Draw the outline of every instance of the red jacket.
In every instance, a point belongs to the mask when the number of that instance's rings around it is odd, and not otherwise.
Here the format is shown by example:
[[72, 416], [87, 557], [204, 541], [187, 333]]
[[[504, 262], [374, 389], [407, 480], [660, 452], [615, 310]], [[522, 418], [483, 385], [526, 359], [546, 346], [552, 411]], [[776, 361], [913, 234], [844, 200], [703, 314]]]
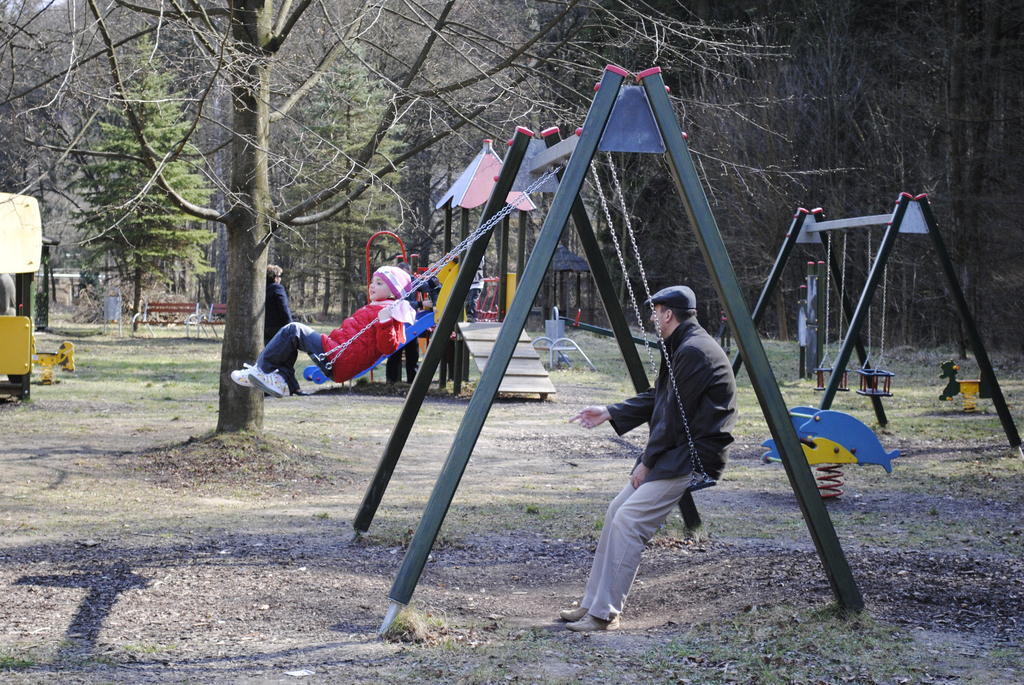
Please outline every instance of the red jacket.
[[405, 328], [402, 322], [391, 319], [384, 323], [377, 323], [357, 338], [338, 356], [331, 351], [349, 340], [365, 326], [376, 318], [381, 309], [390, 304], [390, 300], [369, 303], [360, 308], [351, 316], [345, 319], [341, 326], [322, 338], [323, 349], [329, 364], [333, 359], [332, 379], [339, 383], [350, 379], [366, 369], [383, 355], [395, 352], [405, 341]]

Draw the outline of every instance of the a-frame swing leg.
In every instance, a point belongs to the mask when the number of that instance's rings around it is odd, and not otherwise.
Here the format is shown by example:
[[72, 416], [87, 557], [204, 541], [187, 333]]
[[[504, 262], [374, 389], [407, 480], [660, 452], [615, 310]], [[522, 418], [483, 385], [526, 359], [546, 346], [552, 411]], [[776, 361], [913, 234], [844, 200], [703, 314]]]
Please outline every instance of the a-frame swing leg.
[[748, 313], [735, 273], [686, 144], [680, 131], [659, 70], [644, 73], [642, 81], [665, 144], [676, 187], [685, 208], [718, 295], [732, 324], [738, 347], [747, 365], [752, 384], [773, 437], [779, 449], [786, 471], [838, 604], [845, 611], [857, 612], [863, 609], [864, 603], [836, 534], [834, 527], [821, 499], [784, 401], [751, 317]]
[[469, 402], [446, 459], [389, 594], [392, 603], [381, 629], [386, 630], [395, 612], [395, 606], [408, 604], [455, 493], [511, 358], [522, 330], [580, 190], [613, 106], [624, 75], [608, 69], [604, 74], [600, 88], [590, 108], [579, 143], [569, 161], [542, 227], [508, 313], [474, 393]]
[[[790, 255], [796, 244], [804, 222], [807, 216], [806, 210], [801, 210], [795, 214], [772, 268], [759, 296], [751, 315], [752, 321], [755, 327], [758, 325], [767, 307], [771, 297], [781, 277]], [[738, 374], [743, 364], [743, 354], [738, 350], [733, 362], [733, 374]]]
[[[364, 496], [353, 525], [356, 535], [364, 533], [368, 530], [409, 436], [439, 363], [446, 352], [450, 336], [462, 314], [462, 305], [468, 294], [471, 283], [487, 249], [489, 235], [484, 235], [474, 242], [461, 259], [459, 272], [446, 306], [432, 336], [419, 370], [414, 377], [399, 416], [387, 442], [376, 472]], [[517, 130], [491, 195], [481, 215], [481, 226], [498, 213], [505, 204], [507, 196], [524, 157], [531, 136], [523, 131]]]
[[963, 321], [979, 368], [982, 383], [987, 383], [991, 389], [991, 398], [1011, 447], [1015, 447], [1019, 455], [1024, 457], [1024, 452], [1021, 448], [1021, 439], [1005, 400], [979, 332], [969, 309], [953, 264], [946, 249], [938, 229], [937, 224], [926, 197], [914, 198], [919, 204], [945, 275], [955, 303]]
[[846, 335], [833, 366], [833, 371], [820, 403], [820, 409], [825, 410], [830, 408], [841, 381], [842, 373], [846, 370], [855, 342], [859, 342], [859, 336], [879, 282], [884, 278], [885, 267], [899, 233], [899, 227], [907, 210], [909, 198], [901, 197], [880, 244], [878, 251], [857, 305], [850, 320]]

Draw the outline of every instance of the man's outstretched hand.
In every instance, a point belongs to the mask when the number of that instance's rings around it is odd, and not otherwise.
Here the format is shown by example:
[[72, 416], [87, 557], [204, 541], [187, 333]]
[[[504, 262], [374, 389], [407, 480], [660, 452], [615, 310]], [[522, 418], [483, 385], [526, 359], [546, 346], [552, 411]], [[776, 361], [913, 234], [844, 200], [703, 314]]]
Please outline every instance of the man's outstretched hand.
[[568, 420], [571, 422], [576, 422], [585, 428], [593, 428], [610, 419], [610, 415], [606, 407], [602, 406], [588, 406], [580, 411], [577, 415]]

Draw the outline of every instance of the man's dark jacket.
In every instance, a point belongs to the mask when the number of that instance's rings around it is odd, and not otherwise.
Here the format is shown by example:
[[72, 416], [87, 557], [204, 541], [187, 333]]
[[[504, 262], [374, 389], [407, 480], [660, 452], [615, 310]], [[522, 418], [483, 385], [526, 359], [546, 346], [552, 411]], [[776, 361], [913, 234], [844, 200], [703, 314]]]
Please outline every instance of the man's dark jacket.
[[269, 341], [282, 327], [292, 322], [292, 316], [290, 311], [288, 298], [284, 287], [280, 283], [272, 282], [267, 285], [266, 295], [264, 331], [265, 343]]
[[[733, 442], [732, 430], [736, 421], [736, 384], [730, 361], [716, 341], [692, 317], [683, 321], [665, 342], [671, 359], [673, 372], [695, 447], [704, 470], [711, 477], [717, 479], [724, 469], [729, 444]], [[673, 478], [689, 474], [692, 470], [686, 433], [665, 364], [663, 359], [655, 387], [623, 402], [608, 406], [613, 428], [621, 435], [644, 423], [649, 423], [650, 433], [647, 445], [640, 459], [651, 471], [648, 480]]]

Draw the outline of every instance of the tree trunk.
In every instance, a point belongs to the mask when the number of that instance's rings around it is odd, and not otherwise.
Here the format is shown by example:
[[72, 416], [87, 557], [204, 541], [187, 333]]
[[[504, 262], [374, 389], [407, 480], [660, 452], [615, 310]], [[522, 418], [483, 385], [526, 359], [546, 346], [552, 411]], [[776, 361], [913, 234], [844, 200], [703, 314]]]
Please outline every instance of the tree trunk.
[[790, 338], [788, 327], [788, 314], [787, 302], [782, 288], [776, 288], [774, 295], [774, 306], [776, 314], [777, 337], [781, 341], [788, 341]]
[[[133, 274], [132, 282], [133, 288], [133, 312], [137, 314], [141, 311], [142, 277], [142, 271], [141, 267], [135, 267]], [[137, 331], [139, 323], [138, 319], [133, 319], [133, 332]]]
[[221, 365], [219, 414], [217, 432], [260, 431], [263, 425], [264, 395], [233, 383], [228, 374], [246, 362], [254, 363], [260, 351], [263, 333], [269, 218], [271, 210], [268, 169], [269, 107], [269, 65], [259, 54], [258, 44], [264, 44], [270, 32], [270, 5], [256, 0], [240, 0], [236, 8], [238, 18], [234, 25], [234, 36], [239, 45], [251, 47], [252, 60], [244, 72], [238, 74], [232, 90], [233, 118], [230, 183], [234, 205], [228, 212], [226, 224], [228, 243], [228, 272], [227, 307]]
[[328, 315], [332, 288], [331, 280], [329, 271], [324, 273], [324, 284], [322, 305], [321, 312], [322, 317], [326, 319], [327, 315]]

